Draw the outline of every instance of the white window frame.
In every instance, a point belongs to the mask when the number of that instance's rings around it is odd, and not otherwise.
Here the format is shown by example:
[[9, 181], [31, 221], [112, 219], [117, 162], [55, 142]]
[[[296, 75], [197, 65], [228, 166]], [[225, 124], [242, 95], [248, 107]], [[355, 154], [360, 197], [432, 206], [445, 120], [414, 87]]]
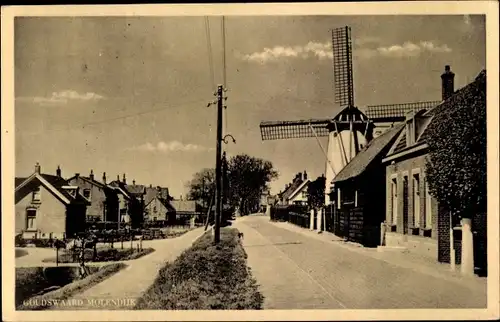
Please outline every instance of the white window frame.
[[[90, 201], [92, 197], [92, 193], [91, 189], [83, 189], [82, 192], [83, 197]], [[89, 192], [89, 196], [87, 197], [85, 196], [85, 192], [87, 191]]]
[[40, 202], [41, 200], [41, 187], [40, 184], [37, 188], [36, 187], [32, 193], [32, 202]]
[[[29, 208], [27, 208], [26, 211], [26, 231], [36, 231], [37, 229], [37, 209]], [[32, 218], [34, 223], [33, 227], [29, 227], [29, 219]], [[34, 212], [34, 215], [28, 215], [29, 212]]]

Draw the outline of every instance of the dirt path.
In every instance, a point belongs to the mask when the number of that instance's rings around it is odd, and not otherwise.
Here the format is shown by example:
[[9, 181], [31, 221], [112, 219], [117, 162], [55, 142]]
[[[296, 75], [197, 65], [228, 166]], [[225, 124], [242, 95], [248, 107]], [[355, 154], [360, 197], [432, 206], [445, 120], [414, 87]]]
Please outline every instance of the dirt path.
[[197, 228], [179, 237], [170, 239], [151, 241], [148, 247], [155, 248], [155, 252], [135, 260], [126, 262], [128, 267], [122, 270], [109, 278], [89, 289], [69, 299], [69, 302], [78, 304], [71, 306], [66, 306], [52, 307], [52, 310], [115, 310], [132, 309], [136, 301], [142, 294], [153, 282], [157, 276], [159, 269], [167, 262], [175, 260], [182, 251], [190, 247], [195, 240], [203, 233], [203, 228]]

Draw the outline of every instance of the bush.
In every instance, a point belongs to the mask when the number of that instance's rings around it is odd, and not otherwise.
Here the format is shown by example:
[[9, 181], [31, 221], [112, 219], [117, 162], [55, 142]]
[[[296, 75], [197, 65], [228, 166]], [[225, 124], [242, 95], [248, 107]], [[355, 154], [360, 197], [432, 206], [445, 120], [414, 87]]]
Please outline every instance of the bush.
[[487, 148], [486, 141], [486, 74], [484, 70], [474, 82], [460, 90], [441, 105], [436, 112], [433, 120], [428, 127], [429, 156], [426, 167], [426, 175], [429, 185], [429, 190], [443, 208], [452, 213], [455, 220], [462, 218], [470, 218], [476, 213], [486, 212], [486, 152]]
[[160, 271], [153, 285], [149, 288], [138, 302], [136, 309], [154, 309], [173, 310], [196, 309], [262, 309], [263, 297], [258, 291], [258, 287], [246, 264], [246, 254], [238, 238], [238, 229], [224, 228], [221, 231], [221, 242], [217, 245], [213, 245], [211, 232], [206, 233], [187, 250], [182, 253], [172, 264], [167, 263]]
[[15, 236], [15, 247], [25, 247], [26, 245], [26, 241], [23, 237], [22, 234], [19, 234]]

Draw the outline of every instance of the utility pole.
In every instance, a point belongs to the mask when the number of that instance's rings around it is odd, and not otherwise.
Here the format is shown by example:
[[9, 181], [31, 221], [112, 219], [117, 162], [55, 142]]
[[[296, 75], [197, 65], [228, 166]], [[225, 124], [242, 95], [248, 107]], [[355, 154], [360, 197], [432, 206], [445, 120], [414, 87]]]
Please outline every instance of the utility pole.
[[222, 143], [222, 134], [223, 102], [223, 85], [218, 85], [217, 96], [217, 130], [216, 153], [216, 197], [215, 217], [214, 238], [214, 242], [217, 244], [220, 240], [220, 223], [221, 215], [222, 179], [221, 145]]

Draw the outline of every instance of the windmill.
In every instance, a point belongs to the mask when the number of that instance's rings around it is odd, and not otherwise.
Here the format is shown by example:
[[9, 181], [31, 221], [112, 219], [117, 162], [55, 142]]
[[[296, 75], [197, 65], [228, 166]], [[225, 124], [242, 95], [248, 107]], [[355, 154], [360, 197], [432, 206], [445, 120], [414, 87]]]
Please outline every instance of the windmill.
[[[374, 129], [389, 126], [394, 123], [404, 121], [407, 114], [435, 106], [441, 102], [433, 101], [386, 105], [378, 105], [368, 106], [366, 114], [357, 108], [354, 102], [354, 93], [352, 59], [351, 27], [346, 26], [332, 30], [332, 40], [335, 98], [336, 103], [340, 104], [341, 110], [333, 119], [311, 119], [291, 121], [263, 121], [260, 125], [262, 140], [290, 139], [315, 137], [326, 158], [326, 182], [325, 205], [330, 204], [329, 195], [331, 182], [334, 178], [357, 154], [374, 136]], [[328, 137], [328, 146], [326, 152], [318, 137]]]

